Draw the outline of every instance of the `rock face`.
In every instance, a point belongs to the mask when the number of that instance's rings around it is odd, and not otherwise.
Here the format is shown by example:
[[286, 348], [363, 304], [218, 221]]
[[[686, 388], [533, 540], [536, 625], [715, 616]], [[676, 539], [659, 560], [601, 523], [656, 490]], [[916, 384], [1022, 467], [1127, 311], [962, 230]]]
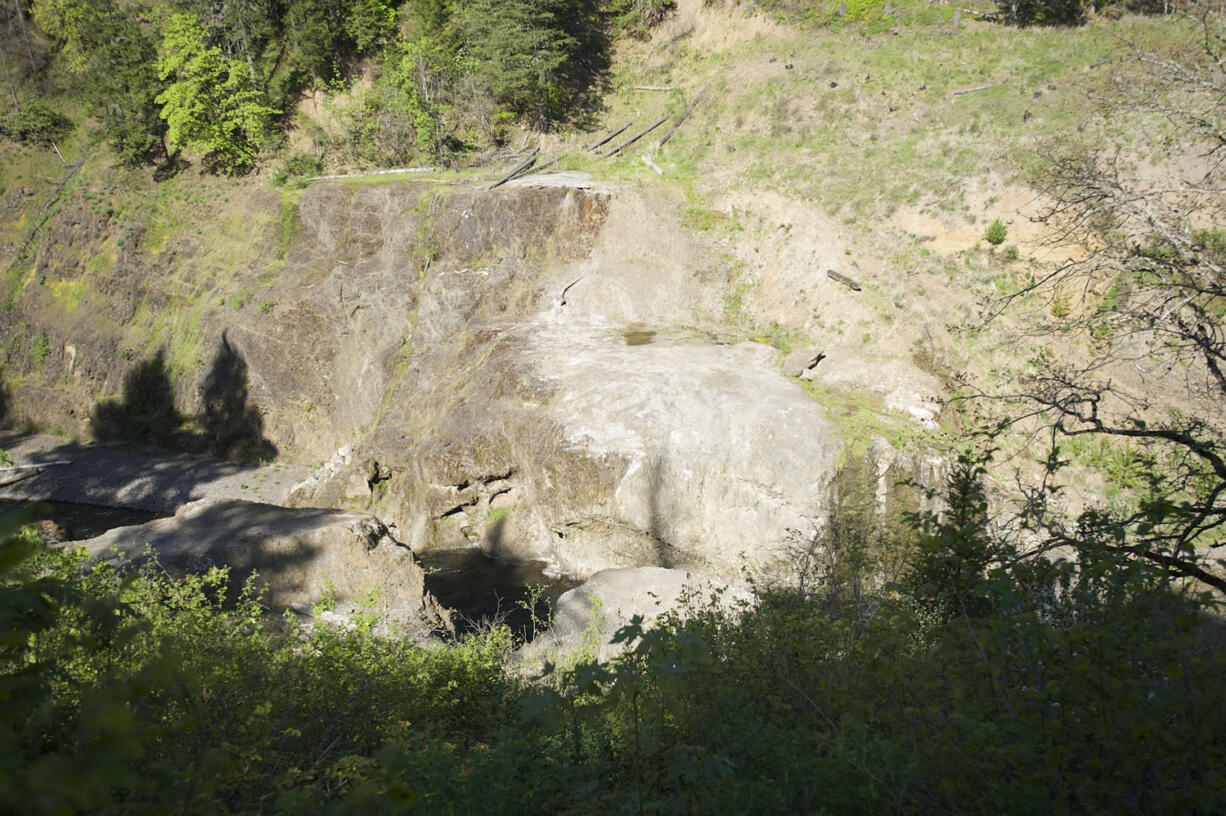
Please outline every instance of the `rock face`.
[[[605, 190], [549, 187], [507, 193], [532, 202], [529, 216], [554, 225], [545, 242], [556, 247], [546, 258], [527, 250], [533, 236], [518, 237], [526, 225], [503, 220], [503, 241], [466, 237], [467, 224], [496, 220], [497, 200], [473, 199], [467, 210], [442, 216], [433, 239], [441, 250], [419, 265], [423, 273], [400, 346], [395, 312], [397, 267], [410, 266], [421, 247], [369, 247], [366, 261], [341, 258], [355, 239], [341, 240], [327, 190], [303, 205], [304, 218], [317, 217], [318, 240], [299, 262], [305, 267], [353, 266], [335, 279], [354, 304], [353, 331], [377, 324], [354, 349], [404, 355], [398, 369], [352, 360], [331, 377], [330, 415], [340, 429], [368, 423], [372, 431], [333, 441], [345, 445], [318, 478], [303, 485], [295, 500], [303, 504], [365, 507], [398, 525], [399, 534], [414, 550], [478, 542], [496, 557], [545, 559], [564, 572], [585, 576], [606, 568], [646, 564], [695, 569], [727, 577], [786, 572], [791, 551], [823, 525], [826, 489], [836, 468], [840, 443], [820, 407], [778, 373], [772, 348], [754, 344], [720, 345], [676, 328], [694, 322], [696, 308], [714, 307], [712, 289], [694, 278], [699, 251], [682, 243], [663, 256], [667, 226], [635, 196]], [[396, 232], [385, 220], [396, 210], [385, 203], [355, 206], [369, 220], [363, 237]], [[248, 358], [254, 372], [277, 368], [268, 355], [297, 343], [260, 346], [251, 337]], [[305, 333], [314, 322], [304, 319], [294, 325]]]
[[[413, 550], [478, 543], [498, 558], [547, 560], [555, 570], [583, 577], [607, 568], [649, 565], [696, 570], [727, 580], [789, 574], [794, 554], [826, 526], [835, 475], [846, 456], [838, 429], [798, 381], [783, 375], [773, 347], [726, 341], [729, 272], [723, 248], [681, 226], [676, 200], [654, 193], [597, 184], [572, 175], [531, 178], [491, 191], [423, 183], [315, 184], [303, 194], [284, 259], [266, 256], [277, 272], [250, 269], [248, 298], [270, 309], [232, 308], [200, 279], [200, 350], [217, 347], [215, 372], [201, 371], [195, 389], [180, 382], [162, 416], [201, 430], [194, 439], [201, 448], [277, 452], [280, 461], [324, 466], [291, 494], [290, 503], [301, 507], [343, 507], [376, 514]], [[77, 393], [114, 357], [119, 338], [73, 341], [72, 371], [56, 375]], [[26, 388], [14, 402], [55, 400]], [[133, 402], [161, 390], [132, 388]], [[116, 374], [105, 368], [107, 388], [115, 391]], [[104, 418], [124, 419], [119, 405]]]
[[132, 527], [121, 527], [80, 543], [96, 557], [138, 564], [150, 547], [161, 566], [174, 577], [204, 571], [213, 566], [230, 566], [231, 588], [241, 587], [254, 570], [268, 591], [267, 600], [277, 606], [299, 608], [332, 599], [342, 615], [362, 608], [386, 618], [410, 634], [423, 636], [435, 630], [452, 628], [448, 617], [425, 588], [424, 572], [410, 551], [392, 538], [382, 523], [371, 516], [332, 510], [292, 509], [234, 500], [205, 500], [184, 505], [175, 516]]

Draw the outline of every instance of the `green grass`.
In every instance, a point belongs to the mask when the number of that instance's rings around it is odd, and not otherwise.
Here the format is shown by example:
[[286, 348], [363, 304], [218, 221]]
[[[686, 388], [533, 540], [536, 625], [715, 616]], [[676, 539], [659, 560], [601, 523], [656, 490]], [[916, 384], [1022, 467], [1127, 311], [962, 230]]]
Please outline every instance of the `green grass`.
[[62, 306], [68, 313], [75, 313], [80, 307], [87, 288], [86, 282], [82, 280], [65, 280], [48, 281], [47, 288], [54, 300]]
[[807, 380], [800, 380], [800, 384], [809, 396], [825, 408], [827, 415], [839, 428], [845, 443], [840, 464], [845, 464], [849, 457], [861, 457], [867, 454], [877, 439], [883, 439], [897, 451], [922, 446], [940, 447], [938, 431], [927, 431], [910, 419], [886, 410], [880, 398], [871, 393], [831, 387]]

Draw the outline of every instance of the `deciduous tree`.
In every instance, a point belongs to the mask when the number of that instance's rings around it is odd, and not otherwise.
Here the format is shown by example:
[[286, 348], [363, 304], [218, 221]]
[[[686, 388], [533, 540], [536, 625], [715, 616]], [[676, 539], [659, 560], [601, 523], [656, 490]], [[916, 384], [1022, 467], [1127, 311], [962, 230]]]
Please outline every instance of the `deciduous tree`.
[[165, 36], [163, 54], [158, 64], [160, 77], [170, 83], [156, 100], [163, 105], [161, 116], [167, 121], [167, 141], [173, 148], [198, 147], [212, 154], [220, 167], [229, 173], [251, 168], [257, 158], [260, 146], [270, 132], [273, 119], [279, 112], [265, 104], [263, 97], [253, 86], [247, 66], [236, 60], [227, 59], [219, 47], [208, 45], [206, 28], [193, 16], [180, 14], [173, 16]]
[[[1226, 271], [1226, 175], [1226, 22], [1219, 7], [1200, 6], [1184, 46], [1160, 54], [1133, 47], [1114, 80], [1107, 116], [1150, 114], [1178, 127], [1183, 146], [1196, 156], [1195, 170], [1169, 168], [1157, 178], [1140, 170], [1119, 147], [1100, 147], [1056, 153], [1039, 180], [1051, 203], [1042, 217], [1052, 244], [1073, 246], [1071, 257], [1025, 291], [1046, 293], [1063, 304], [1042, 330], [1066, 343], [1078, 340], [1091, 351], [1083, 360], [1074, 355], [1040, 355], [1015, 395], [1051, 424], [1053, 446], [1074, 437], [1100, 437], [1128, 444], [1144, 462], [1144, 481], [1135, 486], [1131, 505], [1085, 513], [1077, 530], [1062, 528], [1043, 514], [1052, 543], [1096, 541], [1124, 558], [1137, 559], [1226, 591], [1216, 560], [1226, 545]], [[1058, 449], [1047, 457], [1051, 471], [1063, 463]]]

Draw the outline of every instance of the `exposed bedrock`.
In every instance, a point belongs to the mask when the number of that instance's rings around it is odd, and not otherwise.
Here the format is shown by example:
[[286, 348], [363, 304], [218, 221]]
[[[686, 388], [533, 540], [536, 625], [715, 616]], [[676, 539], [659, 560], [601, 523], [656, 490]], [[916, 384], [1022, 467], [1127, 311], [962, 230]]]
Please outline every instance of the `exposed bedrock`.
[[368, 515], [321, 509], [295, 509], [235, 500], [203, 500], [185, 505], [175, 515], [136, 526], [115, 528], [97, 537], [73, 545], [85, 547], [93, 556], [131, 565], [140, 563], [148, 550], [155, 553], [159, 565], [174, 577], [201, 572], [213, 567], [229, 566], [232, 590], [242, 586], [254, 572], [272, 605], [302, 609], [324, 602], [342, 615], [363, 609], [420, 638], [451, 627], [450, 618], [425, 587], [425, 574], [410, 551], [391, 537], [384, 523]]
[[[276, 307], [231, 309], [211, 274], [184, 256], [169, 287], [199, 288], [204, 309], [190, 338], [201, 351], [199, 372], [177, 375], [172, 388], [159, 380], [161, 358], [118, 362], [119, 333], [96, 341], [55, 336], [52, 348], [73, 349], [69, 372], [66, 353], [50, 354], [46, 394], [29, 388], [13, 394], [20, 414], [38, 412], [39, 403], [85, 404], [128, 384], [125, 398], [91, 414], [121, 429], [133, 402], [141, 423], [179, 427], [169, 439], [215, 453], [277, 454], [281, 461], [325, 466], [295, 490], [289, 501], [299, 506], [342, 507], [375, 513], [412, 549], [478, 544], [500, 558], [545, 559], [558, 570], [585, 577], [605, 568], [650, 565], [695, 571], [732, 581], [748, 575], [784, 576], [827, 523], [836, 472], [847, 458], [840, 431], [796, 380], [783, 374], [774, 348], [755, 343], [730, 343], [723, 319], [729, 282], [725, 249], [679, 223], [679, 202], [661, 194], [567, 178], [546, 187], [530, 179], [493, 191], [418, 183], [314, 185], [302, 196], [288, 252], [278, 261], [273, 240], [265, 269], [252, 269], [245, 280], [262, 281], [249, 297]], [[150, 275], [148, 301], [163, 280]], [[149, 394], [173, 404], [149, 406]]]
[[[501, 250], [477, 265], [469, 254], [432, 256], [402, 336], [365, 333], [367, 363], [346, 365], [331, 393], [335, 427], [354, 426], [353, 444], [296, 496], [297, 503], [367, 507], [398, 527], [400, 537], [416, 549], [477, 543], [501, 558], [543, 558], [567, 573], [586, 575], [602, 569], [646, 564], [693, 569], [729, 577], [786, 571], [792, 554], [819, 530], [842, 443], [818, 404], [778, 371], [773, 349], [757, 344], [720, 345], [692, 328], [718, 306], [718, 292], [696, 279], [704, 261], [699, 249], [677, 241], [681, 232], [634, 194], [591, 190], [519, 190], [554, 209], [550, 257]], [[395, 276], [372, 272], [358, 295], [372, 314], [389, 309], [399, 295], [381, 291]], [[385, 270], [404, 263], [408, 249], [380, 254]], [[380, 354], [401, 358], [391, 367], [372, 363]], [[252, 351], [247, 358], [258, 371], [265, 353]]]

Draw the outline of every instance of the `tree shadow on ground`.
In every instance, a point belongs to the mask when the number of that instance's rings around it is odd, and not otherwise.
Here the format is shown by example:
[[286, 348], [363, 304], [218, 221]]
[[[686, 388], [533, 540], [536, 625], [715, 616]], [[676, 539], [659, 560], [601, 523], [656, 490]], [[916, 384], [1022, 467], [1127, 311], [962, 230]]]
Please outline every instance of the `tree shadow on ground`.
[[243, 461], [266, 461], [277, 457], [277, 447], [263, 437], [263, 420], [258, 410], [249, 404], [247, 363], [223, 333], [203, 385], [203, 411], [195, 417], [182, 414], [176, 407], [174, 390], [162, 350], [129, 371], [125, 379], [122, 400], [104, 400], [95, 406], [91, 418], [94, 436], [101, 441], [132, 441], [187, 452]]
[[567, 107], [571, 114], [572, 124], [584, 130], [594, 130], [600, 121], [599, 112], [604, 108], [603, 95], [608, 92], [612, 43], [604, 16], [603, 4], [590, 0], [583, 0], [578, 5], [577, 13], [566, 21], [566, 32], [574, 41], [573, 58], [568, 67], [564, 80]]

